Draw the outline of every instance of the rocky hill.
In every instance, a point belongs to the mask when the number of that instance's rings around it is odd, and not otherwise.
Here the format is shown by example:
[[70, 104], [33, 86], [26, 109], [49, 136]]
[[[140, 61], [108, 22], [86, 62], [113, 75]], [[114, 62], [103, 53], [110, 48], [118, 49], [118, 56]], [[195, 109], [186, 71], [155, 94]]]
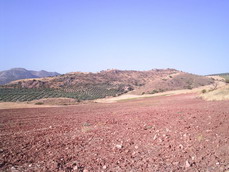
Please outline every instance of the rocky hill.
[[140, 94], [153, 94], [170, 90], [189, 89], [213, 83], [214, 81], [208, 77], [190, 74], [173, 69], [156, 69], [147, 71], [121, 70], [107, 70], [96, 73], [89, 73], [75, 72], [57, 76], [44, 78], [38, 78], [18, 80], [5, 85], [0, 88], [0, 101], [28, 101], [45, 98], [55, 98], [62, 97], [73, 98], [79, 100], [89, 100], [107, 97], [108, 96], [118, 96], [125, 93]]
[[60, 75], [59, 73], [55, 72], [48, 72], [43, 70], [39, 71], [25, 70], [27, 69], [21, 68], [13, 68], [13, 69], [2, 71], [0, 71], [0, 85], [6, 84], [12, 81], [21, 79], [34, 78], [38, 78], [51, 76], [55, 76]]
[[136, 94], [141, 94], [142, 92], [149, 93], [154, 90], [159, 90], [164, 91], [171, 90], [186, 89], [190, 89], [201, 86], [210, 84], [214, 81], [206, 77], [187, 73], [183, 72], [173, 69], [158, 69], [146, 71], [142, 71], [120, 70], [112, 69], [114, 70], [107, 70], [96, 73], [85, 73], [79, 72], [69, 73], [49, 78], [39, 78], [35, 79], [19, 80], [12, 82], [8, 84], [9, 87], [26, 88], [43, 88], [66, 89], [81, 89], [89, 87], [98, 87], [105, 86], [111, 88], [122, 89], [126, 91], [132, 91]]

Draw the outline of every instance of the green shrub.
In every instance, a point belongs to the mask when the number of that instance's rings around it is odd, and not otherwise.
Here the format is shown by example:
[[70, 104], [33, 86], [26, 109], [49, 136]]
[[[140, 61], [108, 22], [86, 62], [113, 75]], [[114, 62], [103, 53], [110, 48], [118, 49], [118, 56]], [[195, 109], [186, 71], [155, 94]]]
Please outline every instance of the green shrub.
[[203, 94], [207, 92], [206, 89], [204, 89], [201, 91]]
[[158, 93], [159, 92], [164, 92], [164, 90], [163, 89], [159, 89]]
[[35, 105], [43, 105], [45, 103], [41, 102], [36, 102]]
[[188, 84], [187, 89], [191, 89], [190, 90], [194, 88], [190, 85], [189, 86]]
[[0, 87], [0, 101], [10, 101], [14, 102], [18, 101], [22, 102], [25, 101], [29, 101], [36, 100], [44, 98], [56, 98], [60, 97], [73, 98], [79, 101], [84, 100], [90, 100], [94, 99], [103, 98], [107, 96], [117, 96], [121, 95], [126, 92], [131, 90], [132, 89], [130, 86], [128, 90], [124, 90], [122, 85], [121, 84], [119, 88], [115, 88], [108, 86], [110, 85], [102, 84], [100, 85], [92, 86], [84, 88], [72, 87], [74, 88], [62, 88], [56, 89], [48, 88], [32, 89], [34, 88], [29, 89], [21, 88], [8, 88]]
[[227, 79], [225, 79], [225, 83], [229, 84], [229, 78]]
[[150, 94], [154, 94], [160, 92], [157, 90], [152, 90], [154, 91], [150, 92]]

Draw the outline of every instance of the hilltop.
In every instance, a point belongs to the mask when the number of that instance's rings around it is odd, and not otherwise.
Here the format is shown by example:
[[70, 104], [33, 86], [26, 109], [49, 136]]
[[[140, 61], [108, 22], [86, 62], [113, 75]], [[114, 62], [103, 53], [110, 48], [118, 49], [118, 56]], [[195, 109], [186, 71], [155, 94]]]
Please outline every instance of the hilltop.
[[82, 89], [88, 87], [99, 87], [104, 86], [108, 88], [123, 89], [123, 91], [133, 91], [137, 94], [142, 94], [141, 91], [148, 92], [155, 90], [167, 91], [167, 90], [190, 89], [195, 88], [199, 86], [207, 85], [213, 82], [212, 79], [202, 76], [192, 74], [180, 71], [173, 69], [156, 69], [145, 71], [123, 70], [111, 69], [113, 70], [106, 70], [96, 73], [92, 73], [74, 72], [61, 75], [53, 77], [22, 80], [17, 80], [6, 85], [10, 87], [25, 88], [39, 88], [70, 89]]

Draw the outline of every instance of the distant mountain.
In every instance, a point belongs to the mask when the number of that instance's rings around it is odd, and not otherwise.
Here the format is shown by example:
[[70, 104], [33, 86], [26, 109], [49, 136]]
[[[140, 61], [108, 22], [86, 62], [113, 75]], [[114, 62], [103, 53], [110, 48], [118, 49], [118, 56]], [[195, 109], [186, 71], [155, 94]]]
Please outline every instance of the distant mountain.
[[40, 70], [42, 71], [30, 71], [33, 75], [38, 76], [40, 78], [45, 77], [49, 77], [61, 75], [59, 73], [55, 72], [48, 72], [44, 70]]
[[60, 75], [59, 73], [55, 72], [48, 72], [43, 70], [39, 71], [25, 70], [27, 69], [21, 68], [13, 68], [13, 69], [2, 71], [0, 71], [0, 85], [6, 84], [12, 81], [18, 80], [21, 79], [35, 78], [39, 78], [51, 76], [55, 76]]
[[218, 74], [211, 74], [207, 76], [220, 76], [229, 75], [229, 73], [220, 73]]

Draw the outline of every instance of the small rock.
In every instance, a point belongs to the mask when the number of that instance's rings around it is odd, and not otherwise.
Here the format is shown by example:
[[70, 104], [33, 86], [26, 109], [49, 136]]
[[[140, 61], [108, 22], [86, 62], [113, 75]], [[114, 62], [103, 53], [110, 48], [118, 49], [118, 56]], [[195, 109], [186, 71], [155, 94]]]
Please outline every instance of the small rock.
[[83, 172], [90, 172], [86, 169], [84, 169]]
[[187, 168], [191, 166], [189, 162], [187, 161], [189, 160], [186, 160], [185, 165], [186, 169]]
[[118, 143], [115, 147], [119, 149], [123, 148], [121, 147], [123, 146], [119, 144]]
[[74, 165], [73, 170], [77, 170], [78, 168], [79, 167], [75, 166]]
[[78, 163], [78, 161], [73, 161], [72, 164], [74, 166], [76, 166]]
[[180, 163], [178, 162], [173, 162], [172, 164], [176, 166]]
[[184, 148], [182, 144], [179, 144], [179, 148], [182, 149]]
[[221, 163], [217, 162], [216, 161], [216, 165], [219, 165]]
[[125, 150], [125, 153], [131, 152], [128, 150], [129, 149]]
[[156, 140], [157, 136], [157, 133], [153, 138], [153, 140]]
[[11, 171], [14, 172], [19, 172], [15, 167], [11, 167]]
[[105, 164], [103, 167], [104, 171], [107, 167]]
[[135, 149], [138, 149], [138, 146], [136, 144]]

